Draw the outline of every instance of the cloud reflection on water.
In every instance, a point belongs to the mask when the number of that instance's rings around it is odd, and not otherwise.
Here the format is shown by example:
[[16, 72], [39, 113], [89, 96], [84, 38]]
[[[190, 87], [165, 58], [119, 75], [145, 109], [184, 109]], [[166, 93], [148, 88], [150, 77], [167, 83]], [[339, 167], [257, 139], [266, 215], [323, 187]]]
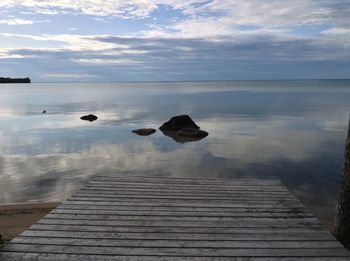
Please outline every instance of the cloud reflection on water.
[[[0, 199], [1, 203], [35, 200], [64, 200], [80, 187], [93, 175], [100, 173], [143, 173], [178, 176], [246, 178], [279, 178], [309, 207], [326, 223], [330, 225], [334, 210], [336, 193], [340, 178], [343, 151], [349, 107], [350, 92], [345, 89], [323, 90], [319, 88], [312, 90], [280, 88], [268, 89], [225, 89], [208, 92], [207, 88], [192, 87], [190, 93], [183, 92], [184, 82], [177, 90], [139, 89], [124, 91], [106, 86], [99, 86], [101, 94], [95, 97], [97, 91], [93, 88], [91, 93], [84, 93], [83, 97], [64, 99], [72, 88], [74, 93], [80, 93], [75, 87], [53, 91], [60, 96], [51, 105], [55, 110], [45, 107], [46, 96], [53, 93], [43, 91], [44, 87], [40, 86], [40, 93], [33, 84], [34, 91], [40, 98], [35, 102], [23, 99], [20, 108], [16, 107], [18, 101], [11, 103], [3, 90], [0, 90]], [[184, 113], [188, 114], [204, 129], [211, 134], [200, 142], [181, 144], [175, 142], [158, 131], [149, 137], [139, 137], [131, 133], [132, 129], [143, 127], [157, 128], [171, 116]], [[99, 118], [95, 123], [83, 122], [78, 118], [87, 112], [96, 114]], [[41, 107], [48, 109], [48, 114], [41, 115]]]

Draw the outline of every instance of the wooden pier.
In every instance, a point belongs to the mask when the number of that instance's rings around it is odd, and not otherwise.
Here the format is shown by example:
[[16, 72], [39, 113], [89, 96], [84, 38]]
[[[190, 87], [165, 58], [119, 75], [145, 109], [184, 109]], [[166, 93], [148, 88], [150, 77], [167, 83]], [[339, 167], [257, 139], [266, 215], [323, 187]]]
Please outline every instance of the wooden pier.
[[91, 180], [87, 185], [0, 250], [0, 260], [156, 260], [185, 260], [189, 261], [224, 260], [350, 260], [350, 254], [290, 192], [277, 180], [218, 179], [129, 176], [117, 175], [100, 175]]

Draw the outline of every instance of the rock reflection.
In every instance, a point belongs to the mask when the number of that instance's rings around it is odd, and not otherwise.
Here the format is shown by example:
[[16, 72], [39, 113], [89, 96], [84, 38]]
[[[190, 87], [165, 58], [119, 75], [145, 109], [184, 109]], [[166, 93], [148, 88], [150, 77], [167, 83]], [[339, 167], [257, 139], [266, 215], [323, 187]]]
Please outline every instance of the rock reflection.
[[155, 129], [151, 128], [142, 128], [138, 129], [132, 130], [132, 133], [134, 133], [140, 136], [148, 136], [155, 133], [156, 131]]
[[169, 131], [161, 130], [161, 131], [164, 135], [169, 137], [173, 139], [175, 141], [179, 143], [196, 142], [201, 140], [205, 138], [206, 137], [191, 137], [181, 136], [177, 134], [177, 131]]

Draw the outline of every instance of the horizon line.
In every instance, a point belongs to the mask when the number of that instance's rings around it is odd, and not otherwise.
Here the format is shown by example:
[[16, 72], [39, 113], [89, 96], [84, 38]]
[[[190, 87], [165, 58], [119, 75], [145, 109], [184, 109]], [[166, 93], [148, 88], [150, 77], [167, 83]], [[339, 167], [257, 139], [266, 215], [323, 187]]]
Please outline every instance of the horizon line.
[[229, 80], [158, 80], [160, 81], [155, 80], [133, 81], [33, 81], [30, 83], [162, 83], [162, 82], [166, 83], [187, 82], [237, 82], [248, 81], [246, 82], [253, 81], [311, 81], [336, 80], [343, 81], [350, 80], [350, 78], [325, 78], [305, 79], [302, 78], [298, 79], [251, 79]]

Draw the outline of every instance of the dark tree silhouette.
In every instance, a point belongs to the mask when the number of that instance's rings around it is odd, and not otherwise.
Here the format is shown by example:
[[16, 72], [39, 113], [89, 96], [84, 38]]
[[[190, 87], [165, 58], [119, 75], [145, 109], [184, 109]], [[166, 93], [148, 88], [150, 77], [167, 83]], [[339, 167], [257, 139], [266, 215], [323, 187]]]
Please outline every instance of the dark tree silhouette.
[[335, 235], [342, 244], [350, 250], [350, 118], [349, 120], [349, 124], [347, 138], [345, 146], [344, 159], [343, 171], [343, 175], [341, 184], [340, 189], [338, 194], [337, 211], [335, 223]]
[[29, 77], [23, 78], [14, 78], [4, 77], [0, 77], [0, 83], [30, 83], [31, 81]]

